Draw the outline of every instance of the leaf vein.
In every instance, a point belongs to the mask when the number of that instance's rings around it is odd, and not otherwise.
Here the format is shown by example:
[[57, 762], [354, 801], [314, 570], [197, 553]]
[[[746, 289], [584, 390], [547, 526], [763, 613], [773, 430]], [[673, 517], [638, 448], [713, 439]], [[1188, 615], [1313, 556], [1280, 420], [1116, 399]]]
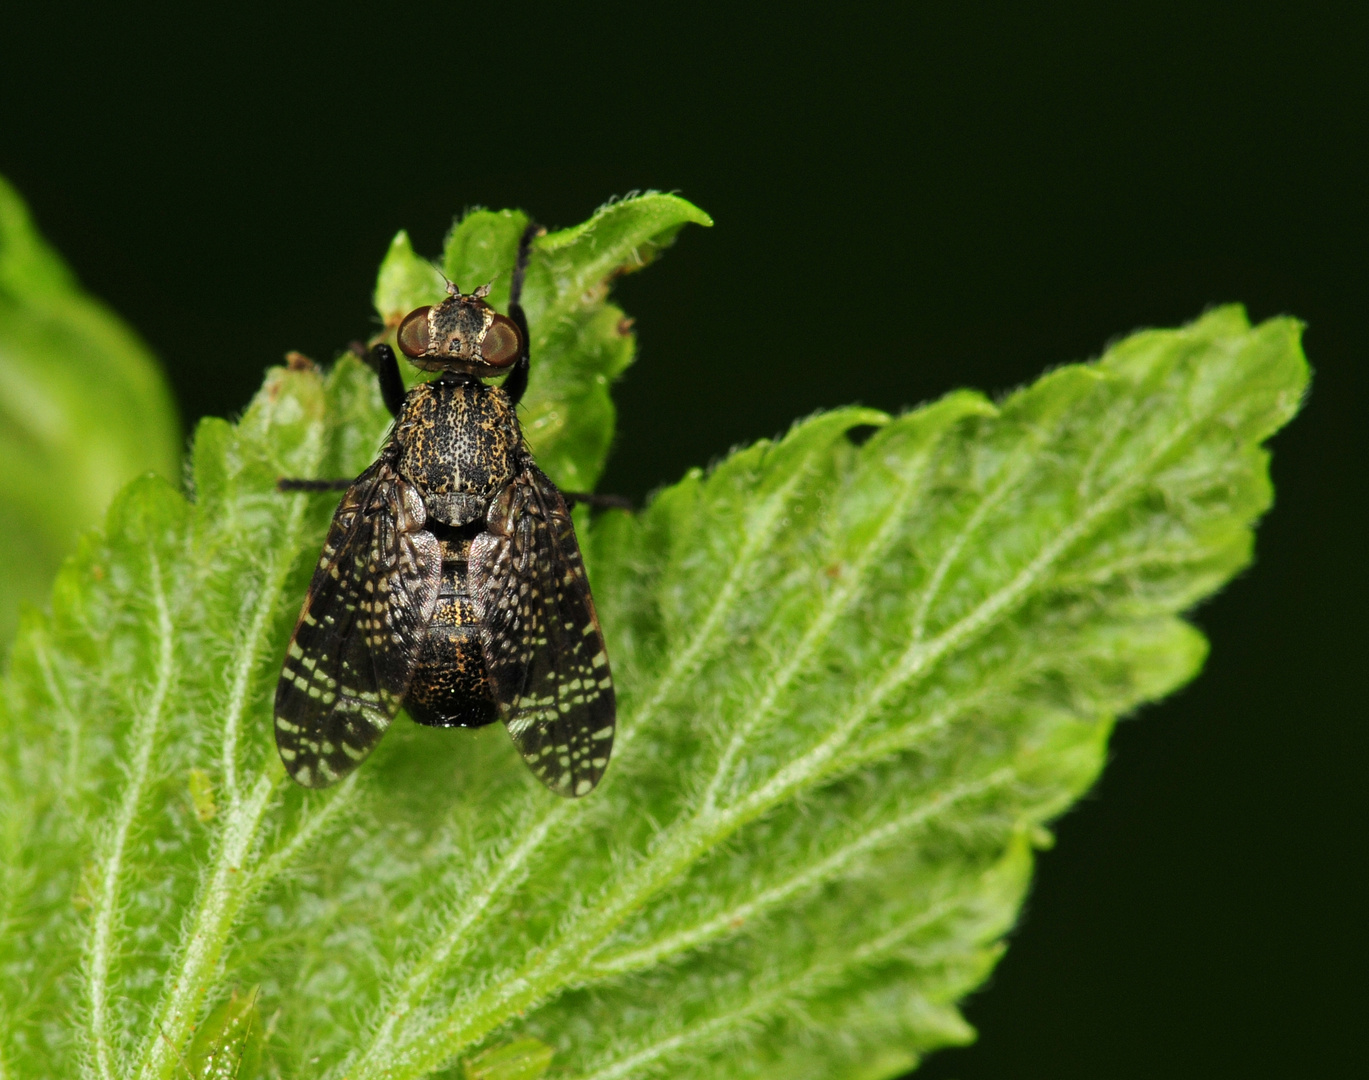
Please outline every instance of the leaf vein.
[[823, 859], [804, 868], [801, 872], [773, 885], [711, 918], [645, 947], [612, 954], [588, 966], [585, 979], [576, 981], [578, 985], [615, 977], [648, 967], [735, 930], [771, 908], [837, 877], [861, 856], [895, 840], [964, 800], [986, 793], [1015, 779], [1016, 771], [1005, 767], [973, 782], [955, 785], [913, 810], [853, 838]]
[[157, 734], [174, 673], [172, 620], [156, 549], [150, 546], [148, 554], [150, 593], [154, 602], [157, 652], [154, 686], [147, 708], [141, 711], [128, 737], [134, 751], [112, 833], [105, 842], [106, 853], [101, 860], [100, 888], [96, 898], [89, 939], [86, 983], [89, 1000], [91, 1050], [97, 1072], [103, 1080], [113, 1080], [117, 1073], [113, 1060], [108, 995], [121, 876], [125, 852], [147, 781]]

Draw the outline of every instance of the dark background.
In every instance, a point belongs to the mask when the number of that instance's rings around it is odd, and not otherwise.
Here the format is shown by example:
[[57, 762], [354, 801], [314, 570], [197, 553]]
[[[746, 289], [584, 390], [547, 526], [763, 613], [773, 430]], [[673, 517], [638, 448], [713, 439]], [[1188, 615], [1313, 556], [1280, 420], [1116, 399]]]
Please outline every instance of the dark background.
[[977, 1046], [935, 1054], [920, 1078], [1186, 1078], [1348, 1075], [1365, 1066], [1365, 542], [1364, 332], [1369, 25], [1363, 5], [1140, 4], [878, 6], [664, 5], [536, 11], [453, 3], [370, 9], [339, 2], [256, 14], [76, 8], [0, 14], [0, 163], [84, 281], [141, 329], [166, 364], [187, 419], [241, 410], [267, 366], [293, 347], [325, 360], [369, 327], [372, 274], [395, 229], [408, 227], [420, 251], [435, 255], [453, 214], [468, 205], [521, 206], [552, 227], [578, 223], [608, 196], [646, 187], [678, 190], [716, 217], [714, 230], [691, 230], [651, 272], [622, 281], [619, 299], [638, 320], [640, 359], [620, 386], [621, 430], [604, 488], [635, 496], [815, 408], [856, 400], [894, 410], [964, 384], [1002, 392], [1136, 327], [1186, 322], [1212, 303], [1241, 299], [1257, 319], [1288, 311], [1304, 318], [1315, 377], [1307, 410], [1274, 444], [1278, 505], [1260, 532], [1257, 565], [1195, 616], [1214, 641], [1208, 670], [1191, 688], [1120, 729], [1098, 791], [1063, 820], [1005, 961], [967, 1010], [982, 1034]]

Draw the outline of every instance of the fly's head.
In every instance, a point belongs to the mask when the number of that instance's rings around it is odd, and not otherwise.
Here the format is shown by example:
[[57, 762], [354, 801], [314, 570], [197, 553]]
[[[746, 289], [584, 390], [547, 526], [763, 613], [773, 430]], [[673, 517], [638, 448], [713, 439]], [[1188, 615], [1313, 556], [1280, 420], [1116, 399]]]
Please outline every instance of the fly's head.
[[454, 371], [484, 377], [502, 374], [511, 367], [522, 351], [523, 343], [519, 329], [511, 319], [494, 311], [485, 301], [489, 286], [478, 287], [472, 294], [462, 295], [456, 285], [448, 284], [448, 299], [438, 304], [419, 308], [407, 315], [398, 328], [397, 341], [400, 349], [417, 367], [431, 371]]

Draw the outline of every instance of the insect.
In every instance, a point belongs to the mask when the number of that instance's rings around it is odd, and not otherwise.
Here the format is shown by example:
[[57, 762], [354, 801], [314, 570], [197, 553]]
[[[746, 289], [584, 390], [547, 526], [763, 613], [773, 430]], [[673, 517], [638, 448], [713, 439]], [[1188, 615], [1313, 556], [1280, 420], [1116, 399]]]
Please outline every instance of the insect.
[[[275, 697], [275, 740], [287, 772], [303, 787], [328, 787], [356, 767], [381, 739], [402, 704], [418, 723], [440, 727], [477, 727], [501, 719], [531, 770], [552, 792], [573, 797], [592, 791], [608, 765], [615, 727], [615, 694], [604, 643], [566, 499], [535, 463], [524, 441], [515, 410], [529, 380], [529, 334], [519, 295], [535, 230], [531, 225], [520, 241], [507, 317], [486, 304], [487, 285], [466, 296], [449, 283], [447, 300], [411, 312], [398, 327], [397, 346], [417, 366], [441, 375], [405, 393], [393, 350], [382, 344], [372, 352], [385, 402], [397, 420], [376, 461], [352, 482], [281, 480], [285, 491], [347, 487], [333, 518], [287, 652]], [[501, 373], [508, 377], [497, 387], [482, 380]]]

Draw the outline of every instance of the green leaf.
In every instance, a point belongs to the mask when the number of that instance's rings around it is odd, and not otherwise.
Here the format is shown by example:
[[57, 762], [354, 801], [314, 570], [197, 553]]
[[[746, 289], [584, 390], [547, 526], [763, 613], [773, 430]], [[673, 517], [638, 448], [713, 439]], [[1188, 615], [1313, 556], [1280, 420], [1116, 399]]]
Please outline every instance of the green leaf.
[[387, 330], [392, 333], [407, 314], [418, 307], [437, 303], [446, 297], [445, 284], [442, 273], [433, 265], [416, 254], [407, 232], [401, 229], [393, 239], [379, 270], [373, 296], [373, 304]]
[[[398, 722], [365, 765], [333, 790], [307, 793], [286, 781], [274, 753], [269, 712], [280, 659], [333, 505], [329, 496], [275, 492], [276, 476], [357, 473], [388, 424], [370, 373], [348, 358], [329, 375], [276, 369], [239, 424], [204, 421], [194, 443], [194, 502], [155, 479], [133, 484], [58, 579], [51, 617], [31, 617], [16, 647], [4, 699], [0, 1072], [7, 1076], [175, 1077], [238, 986], [260, 986], [254, 1007], [270, 1021], [259, 1074], [361, 1079], [542, 1069], [549, 1078], [893, 1076], [931, 1048], [971, 1037], [954, 1004], [991, 971], [1029, 880], [1032, 842], [1098, 775], [1114, 718], [1177, 687], [1200, 668], [1206, 643], [1180, 616], [1249, 561], [1252, 523], [1271, 501], [1263, 441], [1297, 410], [1308, 374], [1291, 320], [1249, 327], [1239, 309], [1223, 309], [1182, 330], [1134, 335], [1095, 364], [1064, 367], [998, 404], [965, 391], [898, 418], [854, 407], [816, 416], [664, 491], [641, 514], [605, 513], [582, 535], [621, 696], [618, 748], [604, 784], [583, 801], [553, 798], [529, 775], [500, 727], [444, 731]], [[534, 263], [547, 276], [562, 251], [565, 280], [603, 282], [606, 263], [581, 232]], [[589, 446], [566, 435], [565, 454], [596, 466]], [[541, 319], [568, 296], [542, 292]], [[859, 446], [847, 435], [872, 424], [879, 429]]]
[[147, 470], [178, 477], [181, 435], [171, 396], [148, 349], [125, 324], [81, 289], [69, 270], [37, 232], [19, 195], [0, 177], [0, 503], [6, 510], [0, 517], [0, 653], [9, 644], [22, 604], [45, 601], [61, 560], [72, 550], [79, 532], [97, 523], [116, 492], [131, 478]]

